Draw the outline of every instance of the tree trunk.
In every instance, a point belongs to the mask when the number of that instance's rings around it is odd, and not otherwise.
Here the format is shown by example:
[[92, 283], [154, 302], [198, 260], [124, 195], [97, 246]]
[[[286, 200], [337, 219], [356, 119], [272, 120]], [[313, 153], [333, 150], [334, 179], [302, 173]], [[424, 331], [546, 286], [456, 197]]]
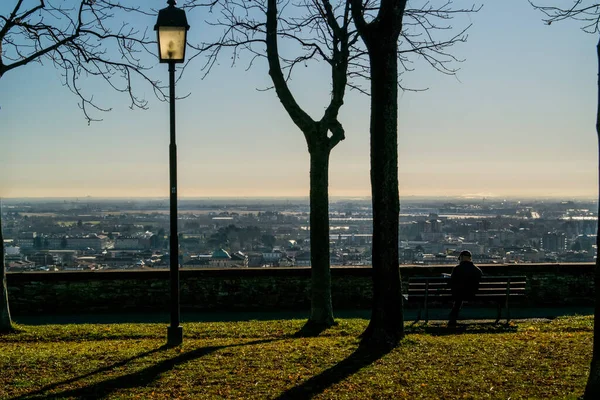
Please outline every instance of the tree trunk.
[[3, 236], [2, 232], [1, 213], [0, 209], [0, 263], [2, 283], [2, 287], [0, 297], [1, 297], [0, 310], [0, 332], [7, 332], [13, 330], [9, 307], [7, 287], [6, 277], [5, 258]]
[[370, 121], [371, 143], [371, 174], [373, 221], [372, 267], [373, 271], [373, 305], [370, 323], [363, 335], [363, 344], [390, 348], [395, 346], [404, 335], [403, 324], [403, 316], [398, 253], [399, 200], [398, 182], [397, 97], [398, 85], [397, 40], [381, 35], [368, 43], [371, 72], [371, 117]]
[[[584, 395], [584, 399], [600, 399], [600, 253], [598, 253], [600, 250], [600, 191], [599, 193], [599, 218], [598, 233], [596, 242], [597, 246], [597, 253], [595, 271], [595, 294], [596, 300], [595, 304], [594, 321], [593, 350], [590, 372]], [[599, 176], [599, 190], [600, 188], [600, 40], [597, 45], [598, 77], [597, 90], [598, 88], [596, 127], [596, 131], [598, 139], [598, 144], [599, 164], [598, 168]]]
[[311, 146], [310, 151], [310, 222], [311, 274], [311, 314], [307, 324], [307, 328], [323, 329], [332, 326], [334, 322], [331, 293], [330, 253], [329, 238], [328, 191], [328, 170], [330, 150], [326, 141], [317, 146]]
[[[277, 0], [269, 0], [267, 4], [266, 17], [266, 46], [269, 71], [277, 95], [292, 120], [304, 134], [308, 145], [310, 157], [310, 216], [311, 256], [311, 315], [302, 331], [306, 333], [315, 333], [334, 324], [331, 296], [331, 282], [329, 252], [328, 179], [328, 168], [330, 151], [343, 137], [343, 129], [334, 130], [333, 134], [337, 138], [335, 142], [327, 136], [330, 126], [322, 126], [321, 121], [316, 122], [298, 105], [288, 86], [280, 64], [277, 39]], [[337, 118], [337, 111], [330, 113], [329, 118]], [[337, 108], [341, 107], [342, 102], [338, 100]], [[340, 84], [333, 81], [334, 87]], [[340, 87], [345, 87], [345, 81]], [[335, 122], [329, 119], [327, 123]]]

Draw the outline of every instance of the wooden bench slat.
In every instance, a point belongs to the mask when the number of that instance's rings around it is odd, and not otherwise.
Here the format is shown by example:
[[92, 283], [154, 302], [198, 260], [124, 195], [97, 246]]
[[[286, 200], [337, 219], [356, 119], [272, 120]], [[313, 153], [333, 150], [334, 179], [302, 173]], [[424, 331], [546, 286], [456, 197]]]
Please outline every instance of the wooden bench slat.
[[450, 278], [438, 277], [433, 277], [429, 278], [409, 278], [409, 283], [413, 283], [438, 282], [445, 282]]
[[512, 281], [513, 280], [525, 280], [528, 278], [525, 276], [498, 276], [488, 275], [484, 275], [483, 277], [482, 275], [482, 280], [496, 280], [505, 281], [509, 279]]
[[[500, 288], [505, 289], [507, 286], [507, 284], [497, 283], [491, 283], [481, 282], [478, 288]], [[446, 288], [450, 288], [448, 284], [429, 284], [429, 290], [431, 291], [438, 290]], [[526, 282], [513, 283], [511, 282], [510, 286], [511, 290], [516, 289], [522, 289], [526, 288]], [[425, 290], [426, 286], [425, 284], [417, 284], [413, 285], [408, 285], [409, 290], [415, 289], [416, 290]]]
[[[479, 288], [471, 301], [492, 301], [497, 302], [498, 308], [497, 323], [501, 316], [501, 304], [506, 310], [506, 316], [507, 324], [510, 320], [510, 311], [509, 304], [511, 299], [526, 297], [527, 279], [525, 276], [483, 276], [479, 284]], [[407, 302], [416, 302], [423, 304], [425, 312], [425, 321], [428, 322], [428, 303], [442, 302], [452, 301], [452, 296], [449, 276], [439, 276], [437, 277], [413, 277], [408, 279], [408, 291], [407, 295], [403, 295]], [[419, 308], [417, 320], [421, 318], [421, 308]]]
[[[408, 293], [424, 292], [427, 291], [430, 293], [434, 294], [436, 293], [451, 292], [451, 288], [447, 287], [443, 288], [431, 288], [431, 287], [426, 290], [425, 288], [409, 288]], [[481, 285], [476, 293], [483, 292], [493, 292], [491, 291], [500, 292], [506, 294], [506, 287], [483, 287]], [[510, 287], [510, 293], [515, 292], [522, 292], [527, 289], [524, 287], [514, 287], [516, 288]]]
[[[505, 289], [508, 287], [505, 285], [480, 285], [479, 288], [480, 290], [485, 289]], [[444, 290], [448, 290], [452, 289], [446, 285], [444, 286], [429, 286], [427, 289], [432, 292]], [[407, 290], [426, 290], [426, 286], [409, 286]], [[511, 292], [514, 289], [526, 289], [526, 285], [514, 285], [516, 286], [511, 285], [510, 288]]]
[[[489, 295], [494, 295], [499, 296], [506, 297], [506, 291], [487, 291], [485, 292], [480, 292], [476, 293], [475, 298], [482, 296]], [[452, 295], [450, 291], [445, 292], [441, 292], [433, 294], [431, 292], [427, 295], [433, 299], [437, 297], [448, 296]], [[409, 292], [408, 294], [409, 298], [412, 296], [425, 296], [425, 292]], [[524, 295], [526, 291], [519, 291], [517, 292], [511, 292], [509, 297], [519, 296], [520, 295]]]
[[[489, 297], [495, 297], [504, 299], [506, 298], [506, 294], [489, 294], [485, 293], [487, 294], [480, 294], [476, 296], [475, 295], [475, 300], [480, 297], [484, 298]], [[418, 298], [422, 299], [425, 298], [425, 294], [411, 294], [411, 295], [407, 297], [410, 302], [411, 298]], [[435, 300], [436, 298], [445, 297], [450, 298], [453, 296], [449, 293], [447, 294], [443, 294], [436, 296], [432, 296], [430, 295], [426, 297], [432, 298]], [[520, 297], [525, 296], [525, 293], [515, 293], [514, 296], [516, 297]], [[509, 296], [513, 298], [513, 295]]]
[[[521, 281], [525, 282], [527, 280], [526, 276], [490, 276], [484, 275], [481, 279], [482, 282], [507, 282], [509, 278], [511, 282]], [[423, 283], [427, 282], [431, 283], [436, 282], [447, 282], [449, 279], [449, 277], [412, 277], [407, 281], [410, 283]]]

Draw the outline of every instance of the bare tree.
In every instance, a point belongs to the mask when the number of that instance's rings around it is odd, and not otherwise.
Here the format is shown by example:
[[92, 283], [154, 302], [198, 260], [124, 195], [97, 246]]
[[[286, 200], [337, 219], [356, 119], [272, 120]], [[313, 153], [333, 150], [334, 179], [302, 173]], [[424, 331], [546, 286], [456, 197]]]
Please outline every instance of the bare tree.
[[9, 332], [13, 330], [12, 322], [9, 307], [7, 285], [6, 278], [5, 255], [2, 226], [1, 203], [0, 205], [0, 262], [2, 285], [0, 296], [0, 333]]
[[[198, 54], [208, 55], [204, 68], [208, 74], [223, 49], [230, 48], [233, 52], [234, 64], [242, 50], [251, 54], [249, 65], [253, 65], [257, 59], [266, 59], [274, 90], [287, 113], [304, 135], [310, 156], [311, 313], [304, 330], [315, 332], [330, 326], [334, 323], [331, 294], [328, 191], [329, 157], [332, 149], [346, 137], [338, 116], [348, 84], [348, 68], [352, 53], [358, 53], [353, 47], [358, 38], [351, 23], [350, 8], [346, 1], [331, 2], [327, 0], [304, 0], [289, 3], [275, 0], [249, 2], [221, 1], [219, 18], [211, 24], [223, 27], [223, 35], [213, 42], [197, 46]], [[295, 66], [306, 64], [312, 60], [326, 61], [331, 70], [331, 97], [321, 117], [315, 120], [299, 105], [288, 83]], [[280, 40], [295, 45], [299, 53], [292, 57], [284, 57], [279, 50]], [[278, 7], [281, 3], [293, 8], [292, 12], [284, 13]]]
[[[344, 130], [338, 119], [338, 114], [343, 102], [347, 79], [348, 59], [353, 38], [349, 33], [350, 19], [348, 6], [343, 8], [343, 20], [339, 25], [330, 2], [313, 0], [312, 4], [317, 12], [309, 13], [308, 17], [287, 28], [288, 33], [299, 29], [313, 29], [323, 32], [320, 37], [322, 43], [314, 42], [312, 54], [319, 52], [331, 66], [332, 80], [332, 91], [330, 101], [320, 120], [314, 120], [299, 106], [287, 84], [281, 65], [277, 42], [278, 31], [277, 12], [277, 0], [268, 0], [266, 18], [266, 44], [269, 72], [277, 94], [282, 104], [294, 122], [304, 134], [310, 156], [310, 202], [311, 256], [311, 311], [307, 326], [309, 330], [319, 330], [334, 324], [331, 294], [331, 277], [330, 268], [328, 186], [329, 158], [331, 150], [345, 138]], [[328, 44], [327, 39], [330, 39], [331, 49], [321, 47]], [[290, 69], [301, 59], [296, 59], [290, 65]], [[304, 6], [309, 7], [308, 1]]]
[[[62, 82], [79, 100], [79, 105], [88, 123], [100, 120], [91, 113], [111, 111], [95, 101], [93, 94], [87, 94], [81, 80], [96, 79], [104, 82], [111, 88], [128, 96], [131, 108], [147, 109], [147, 101], [135, 93], [133, 87], [136, 80], [146, 81], [160, 100], [168, 99], [159, 80], [151, 79], [147, 65], [149, 59], [156, 59], [155, 52], [147, 47], [156, 42], [149, 38], [146, 29], [140, 30], [127, 21], [141, 16], [153, 21], [157, 11], [128, 6], [112, 0], [41, 0], [35, 1], [13, 0], [14, 6], [8, 6], [6, 14], [0, 14], [0, 80], [16, 68], [23, 68], [32, 63], [48, 63], [61, 72]], [[2, 300], [0, 311], [0, 330], [10, 329], [11, 324], [5, 274], [4, 251], [2, 246]]]
[[398, 166], [398, 112], [399, 64], [406, 68], [406, 53], [417, 53], [434, 68], [446, 74], [453, 74], [457, 71], [451, 67], [452, 62], [459, 61], [446, 50], [449, 46], [466, 40], [465, 32], [468, 27], [446, 39], [439, 40], [434, 37], [435, 32], [450, 30], [450, 26], [440, 25], [439, 21], [450, 20], [453, 15], [478, 11], [474, 7], [463, 9], [453, 9], [451, 0], [437, 5], [427, 2], [415, 9], [407, 8], [408, 0], [350, 0], [352, 5], [352, 13], [355, 25], [368, 51], [371, 103], [370, 129], [371, 147], [371, 177], [373, 216], [372, 264], [373, 268], [373, 305], [370, 323], [363, 334], [362, 344], [388, 348], [394, 347], [404, 335], [404, 329], [398, 247], [399, 211]]
[[0, 15], [0, 79], [14, 69], [24, 67], [31, 63], [50, 63], [61, 72], [62, 82], [79, 100], [79, 105], [88, 122], [100, 120], [92, 114], [111, 110], [94, 100], [93, 94], [87, 94], [82, 80], [94, 78], [102, 80], [111, 88], [128, 96], [131, 108], [147, 109], [147, 100], [134, 93], [133, 86], [137, 78], [150, 84], [159, 99], [167, 100], [160, 81], [150, 78], [148, 60], [156, 57], [153, 46], [152, 51], [147, 47], [154, 43], [149, 37], [146, 29], [138, 29], [130, 22], [140, 17], [153, 18], [156, 14], [154, 10], [128, 6], [119, 1], [107, 0], [44, 0], [32, 1], [14, 0], [14, 7], [4, 15]]
[[[595, 1], [581, 0], [574, 0], [570, 6], [563, 8], [561, 7], [537, 5], [530, 0], [530, 4], [536, 9], [545, 14], [544, 22], [550, 25], [555, 22], [571, 19], [582, 22], [581, 28], [585, 33], [598, 35], [600, 32], [599, 26], [600, 22], [600, 3]], [[590, 368], [590, 372], [584, 395], [584, 399], [596, 399], [600, 398], [600, 322], [600, 278], [600, 254], [597, 254], [596, 260], [594, 284], [596, 289], [596, 296], [594, 316], [594, 324], [593, 353]], [[600, 37], [596, 47], [596, 52], [598, 63], [597, 99], [596, 122], [596, 132], [598, 140], [598, 153], [600, 157]], [[600, 225], [598, 226], [597, 247], [597, 251], [600, 250]], [[600, 200], [598, 214], [600, 217]], [[600, 174], [600, 160], [598, 168]]]
[[[312, 306], [309, 322], [324, 327], [332, 323], [329, 260], [329, 238], [327, 178], [329, 153], [344, 137], [344, 131], [337, 112], [343, 103], [344, 89], [348, 87], [372, 96], [371, 125], [371, 147], [374, 218], [374, 310], [367, 337], [374, 332], [386, 342], [396, 342], [402, 335], [403, 324], [398, 265], [398, 217], [399, 209], [397, 175], [397, 92], [401, 85], [398, 73], [413, 70], [410, 54], [416, 55], [437, 70], [452, 75], [457, 71], [451, 65], [459, 60], [446, 51], [449, 46], [466, 39], [465, 29], [440, 41], [434, 37], [434, 32], [450, 31], [452, 27], [438, 22], [451, 19], [454, 14], [472, 12], [476, 9], [452, 9], [450, 0], [436, 7], [423, 1], [420, 8], [404, 10], [406, 2], [369, 2], [345, 0], [334, 2], [317, 0], [240, 2], [228, 0], [209, 2], [212, 11], [218, 4], [220, 17], [212, 24], [223, 28], [223, 34], [218, 40], [198, 46], [199, 54], [208, 55], [203, 68], [208, 73], [225, 47], [233, 50], [232, 60], [235, 65], [241, 52], [246, 51], [251, 54], [249, 67], [258, 59], [267, 58], [273, 86], [282, 104], [294, 122], [304, 134], [311, 159], [311, 221]], [[297, 104], [287, 84], [295, 67], [313, 60], [324, 60], [332, 67], [331, 100], [320, 120], [314, 120]], [[389, 20], [390, 6], [383, 3], [403, 3], [402, 12], [395, 21], [398, 25], [376, 28], [381, 31], [371, 39], [365, 39], [365, 27], [382, 26], [378, 19]], [[298, 44], [297, 55], [285, 57], [278, 52], [278, 39]], [[374, 62], [372, 54], [376, 47], [389, 52]], [[285, 17], [277, 8], [280, 3], [295, 10]], [[363, 21], [363, 30], [357, 29], [352, 18]], [[366, 47], [356, 38], [360, 32]], [[365, 81], [370, 82], [370, 89], [360, 85]], [[186, 6], [198, 6], [192, 0]], [[402, 15], [407, 21], [402, 25]], [[398, 46], [399, 36], [403, 46]], [[367, 24], [366, 19], [374, 19]], [[385, 325], [383, 330], [376, 328]]]

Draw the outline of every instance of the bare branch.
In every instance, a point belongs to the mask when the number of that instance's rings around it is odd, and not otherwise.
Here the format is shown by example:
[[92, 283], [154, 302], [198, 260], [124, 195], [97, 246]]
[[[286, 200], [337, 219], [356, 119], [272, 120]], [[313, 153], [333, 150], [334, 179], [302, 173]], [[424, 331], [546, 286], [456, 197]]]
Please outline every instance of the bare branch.
[[546, 17], [543, 21], [549, 25], [555, 22], [559, 22], [568, 19], [579, 21], [583, 23], [581, 27], [582, 30], [588, 33], [600, 33], [600, 5], [597, 1], [581, 0], [573, 0], [573, 4], [569, 7], [563, 8], [552, 6], [543, 6], [535, 4], [532, 0], [528, 0], [531, 5], [536, 9], [542, 12]]
[[289, 88], [282, 72], [279, 55], [277, 40], [277, 0], [268, 0], [266, 31], [266, 38], [267, 54], [269, 65], [269, 74], [273, 81], [275, 89], [280, 100], [286, 110], [296, 125], [305, 133], [310, 132], [314, 121], [310, 117], [297, 103]]
[[156, 11], [142, 6], [129, 6], [113, 0], [41, 0], [26, 10], [23, 0], [16, 0], [12, 13], [0, 16], [0, 78], [10, 71], [34, 62], [39, 63], [50, 61], [62, 74], [64, 85], [79, 98], [79, 104], [88, 123], [97, 120], [89, 111], [107, 112], [111, 109], [97, 104], [93, 97], [86, 94], [80, 78], [94, 77], [102, 80], [113, 89], [129, 96], [131, 108], [147, 109], [147, 101], [135, 94], [132, 81], [140, 79], [150, 85], [159, 100], [167, 99], [166, 86], [150, 75], [151, 66], [156, 63], [157, 56], [154, 51], [155, 40], [150, 38], [147, 27], [137, 28], [130, 22], [142, 15], [145, 20], [156, 15]]

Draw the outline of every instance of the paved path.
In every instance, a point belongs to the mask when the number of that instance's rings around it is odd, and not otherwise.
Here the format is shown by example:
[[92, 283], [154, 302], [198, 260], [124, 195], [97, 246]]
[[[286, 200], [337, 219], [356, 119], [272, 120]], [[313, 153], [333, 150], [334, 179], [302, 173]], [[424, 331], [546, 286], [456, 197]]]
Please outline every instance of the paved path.
[[[64, 324], [75, 324], [96, 323], [102, 324], [117, 323], [169, 323], [169, 313], [130, 313], [92, 314], [64, 315], [12, 316], [15, 323], [26, 325]], [[272, 312], [187, 312], [183, 311], [181, 315], [182, 323], [191, 322], [224, 321], [272, 320], [283, 319], [304, 319], [308, 318], [308, 312], [298, 311]], [[551, 308], [511, 308], [511, 319], [523, 319], [542, 318], [551, 319], [561, 316], [584, 315], [593, 315], [593, 307], [555, 307]], [[460, 319], [468, 320], [487, 319], [495, 319], [497, 309], [477, 307], [470, 308], [467, 304], [461, 311]], [[370, 319], [370, 310], [340, 310], [335, 312], [335, 318], [359, 318]], [[429, 317], [430, 321], [441, 320], [447, 320], [450, 308], [435, 308], [429, 310]], [[416, 317], [417, 309], [407, 309], [405, 313], [405, 321], [413, 321]]]

